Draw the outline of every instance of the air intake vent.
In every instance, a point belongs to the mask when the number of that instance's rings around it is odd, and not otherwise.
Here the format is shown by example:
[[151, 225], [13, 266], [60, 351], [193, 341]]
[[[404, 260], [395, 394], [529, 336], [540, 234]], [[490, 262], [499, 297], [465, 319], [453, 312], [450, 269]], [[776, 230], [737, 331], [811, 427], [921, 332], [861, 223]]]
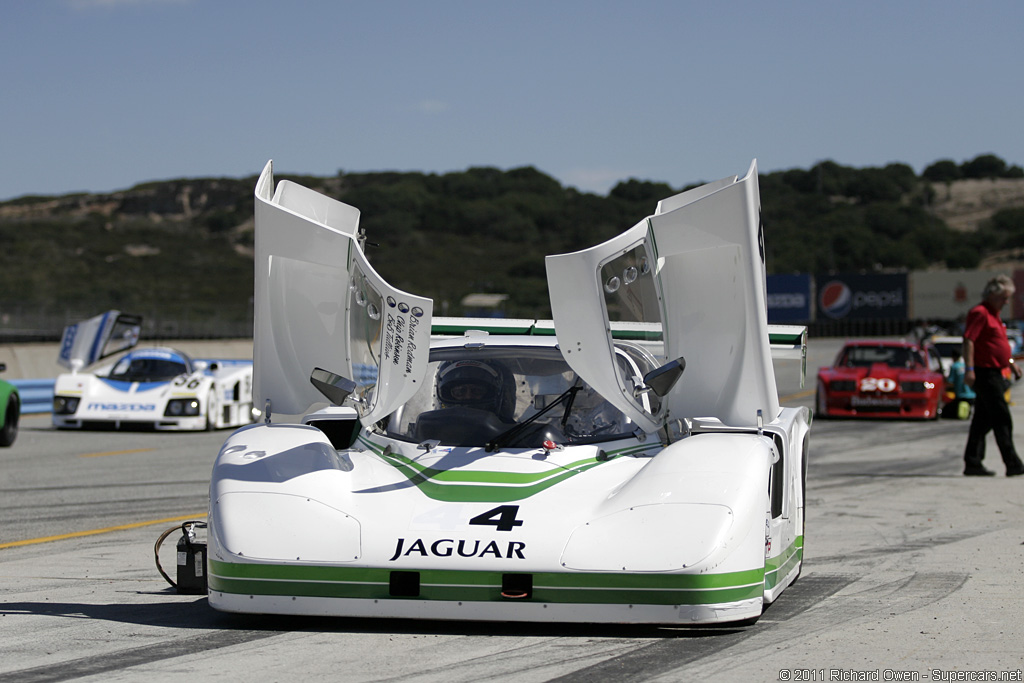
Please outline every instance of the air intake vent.
[[502, 579], [502, 589], [501, 594], [503, 598], [510, 599], [530, 599], [532, 596], [532, 574], [503, 574]]
[[389, 588], [389, 592], [391, 597], [418, 597], [420, 594], [420, 572], [394, 571], [390, 573]]

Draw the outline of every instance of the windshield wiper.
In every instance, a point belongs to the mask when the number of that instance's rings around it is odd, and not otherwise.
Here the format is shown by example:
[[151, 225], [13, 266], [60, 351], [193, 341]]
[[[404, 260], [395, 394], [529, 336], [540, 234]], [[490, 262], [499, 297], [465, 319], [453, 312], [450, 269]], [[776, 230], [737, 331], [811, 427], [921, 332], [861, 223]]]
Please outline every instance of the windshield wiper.
[[576, 393], [582, 389], [582, 382], [578, 379], [573, 385], [549, 404], [527, 419], [517, 423], [488, 442], [485, 447], [485, 452], [494, 452], [523, 432], [528, 426], [555, 407], [563, 403], [568, 403], [565, 419], [567, 417]]

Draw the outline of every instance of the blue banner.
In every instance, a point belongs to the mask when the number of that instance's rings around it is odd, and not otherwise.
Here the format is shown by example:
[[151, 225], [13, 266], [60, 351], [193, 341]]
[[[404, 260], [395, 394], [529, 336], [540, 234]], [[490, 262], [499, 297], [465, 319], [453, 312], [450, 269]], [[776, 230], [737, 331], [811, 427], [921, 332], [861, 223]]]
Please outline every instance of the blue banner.
[[774, 274], [767, 276], [767, 306], [768, 320], [769, 324], [806, 323], [811, 321], [812, 307], [812, 280], [810, 274]]
[[833, 275], [820, 275], [816, 277], [817, 289], [817, 320], [882, 319], [908, 319], [908, 277], [906, 273], [894, 274], [855, 274], [841, 273]]

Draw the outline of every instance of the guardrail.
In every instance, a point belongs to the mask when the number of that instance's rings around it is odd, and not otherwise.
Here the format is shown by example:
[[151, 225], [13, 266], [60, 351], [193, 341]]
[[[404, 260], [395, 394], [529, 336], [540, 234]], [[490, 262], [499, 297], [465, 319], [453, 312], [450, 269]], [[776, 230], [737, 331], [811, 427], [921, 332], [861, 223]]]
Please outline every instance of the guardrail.
[[19, 380], [9, 380], [18, 390], [21, 403], [21, 414], [27, 414], [51, 412], [54, 392], [55, 379], [21, 379]]

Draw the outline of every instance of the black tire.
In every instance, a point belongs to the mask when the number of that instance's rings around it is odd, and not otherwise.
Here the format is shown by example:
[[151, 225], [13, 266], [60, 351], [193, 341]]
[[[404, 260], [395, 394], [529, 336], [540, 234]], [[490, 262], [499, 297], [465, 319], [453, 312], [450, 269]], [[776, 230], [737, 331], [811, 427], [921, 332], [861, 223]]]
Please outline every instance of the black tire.
[[828, 419], [829, 417], [826, 407], [825, 398], [826, 395], [820, 382], [816, 388], [815, 397], [815, 407], [813, 413], [813, 419]]
[[0, 447], [8, 447], [12, 445], [17, 437], [18, 429], [18, 423], [20, 415], [20, 403], [17, 396], [11, 395], [6, 406], [4, 427], [0, 430]]

